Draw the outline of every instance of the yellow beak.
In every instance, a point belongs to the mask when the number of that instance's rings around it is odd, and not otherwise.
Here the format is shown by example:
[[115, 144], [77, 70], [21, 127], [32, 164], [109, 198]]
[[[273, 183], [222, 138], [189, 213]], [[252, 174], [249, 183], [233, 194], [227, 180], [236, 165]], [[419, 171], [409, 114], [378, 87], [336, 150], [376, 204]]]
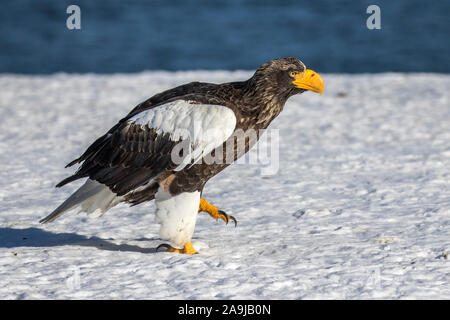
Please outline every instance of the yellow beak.
[[324, 82], [322, 78], [315, 72], [311, 70], [307, 69], [303, 72], [299, 73], [294, 77], [294, 81], [292, 83], [298, 88], [309, 90], [318, 93], [322, 94], [324, 90]]

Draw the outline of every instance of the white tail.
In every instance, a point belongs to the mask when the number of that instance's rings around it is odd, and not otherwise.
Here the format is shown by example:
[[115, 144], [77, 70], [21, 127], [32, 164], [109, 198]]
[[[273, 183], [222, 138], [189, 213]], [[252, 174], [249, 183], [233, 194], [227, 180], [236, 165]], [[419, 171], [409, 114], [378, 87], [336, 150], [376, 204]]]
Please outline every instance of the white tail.
[[64, 213], [81, 206], [80, 212], [85, 212], [90, 216], [98, 217], [104, 214], [108, 210], [118, 204], [123, 198], [119, 197], [108, 188], [108, 187], [90, 179], [88, 179], [83, 185], [49, 215], [41, 220], [40, 223], [52, 222]]

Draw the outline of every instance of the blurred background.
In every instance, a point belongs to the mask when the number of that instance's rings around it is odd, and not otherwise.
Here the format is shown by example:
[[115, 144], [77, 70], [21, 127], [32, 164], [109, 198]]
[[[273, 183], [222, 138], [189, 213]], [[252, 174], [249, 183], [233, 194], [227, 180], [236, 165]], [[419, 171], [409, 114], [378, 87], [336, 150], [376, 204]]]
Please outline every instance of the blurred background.
[[[398, 1], [298, 1], [279, 0], [275, 1], [254, 0], [250, 1], [229, 0], [223, 1], [153, 0], [109, 1], [75, 0], [16, 0], [2, 2], [0, 10], [0, 73], [45, 74], [57, 72], [80, 73], [109, 73], [138, 72], [148, 70], [181, 70], [254, 69], [265, 61], [278, 57], [292, 56], [297, 57], [316, 70], [327, 73], [430, 72], [449, 73], [450, 69], [449, 57], [450, 53], [450, 1], [426, 1], [420, 0]], [[381, 7], [381, 30], [369, 30], [366, 26], [367, 15], [366, 10], [371, 3]], [[81, 10], [81, 30], [69, 30], [66, 26], [67, 15], [66, 10], [70, 4], [77, 4]]]

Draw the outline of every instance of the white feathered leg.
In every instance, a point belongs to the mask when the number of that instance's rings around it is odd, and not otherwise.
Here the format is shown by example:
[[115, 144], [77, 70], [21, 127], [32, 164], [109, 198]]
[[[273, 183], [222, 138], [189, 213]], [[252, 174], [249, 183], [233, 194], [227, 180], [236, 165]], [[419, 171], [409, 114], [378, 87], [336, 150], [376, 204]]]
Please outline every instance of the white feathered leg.
[[156, 216], [158, 221], [161, 225], [160, 232], [160, 237], [165, 240], [169, 241], [177, 247], [182, 248], [191, 240], [194, 231], [200, 203], [200, 192], [182, 193], [174, 197], [160, 187], [158, 191], [155, 195], [156, 211]]

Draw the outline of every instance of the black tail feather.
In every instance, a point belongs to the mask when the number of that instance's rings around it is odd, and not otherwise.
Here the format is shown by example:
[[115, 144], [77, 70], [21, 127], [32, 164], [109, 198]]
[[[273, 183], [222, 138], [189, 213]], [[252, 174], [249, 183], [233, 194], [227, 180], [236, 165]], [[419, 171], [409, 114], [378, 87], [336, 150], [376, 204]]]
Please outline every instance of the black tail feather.
[[76, 180], [88, 176], [73, 174], [75, 175], [70, 176], [67, 178], [59, 182], [55, 187], [59, 188], [71, 182]]

